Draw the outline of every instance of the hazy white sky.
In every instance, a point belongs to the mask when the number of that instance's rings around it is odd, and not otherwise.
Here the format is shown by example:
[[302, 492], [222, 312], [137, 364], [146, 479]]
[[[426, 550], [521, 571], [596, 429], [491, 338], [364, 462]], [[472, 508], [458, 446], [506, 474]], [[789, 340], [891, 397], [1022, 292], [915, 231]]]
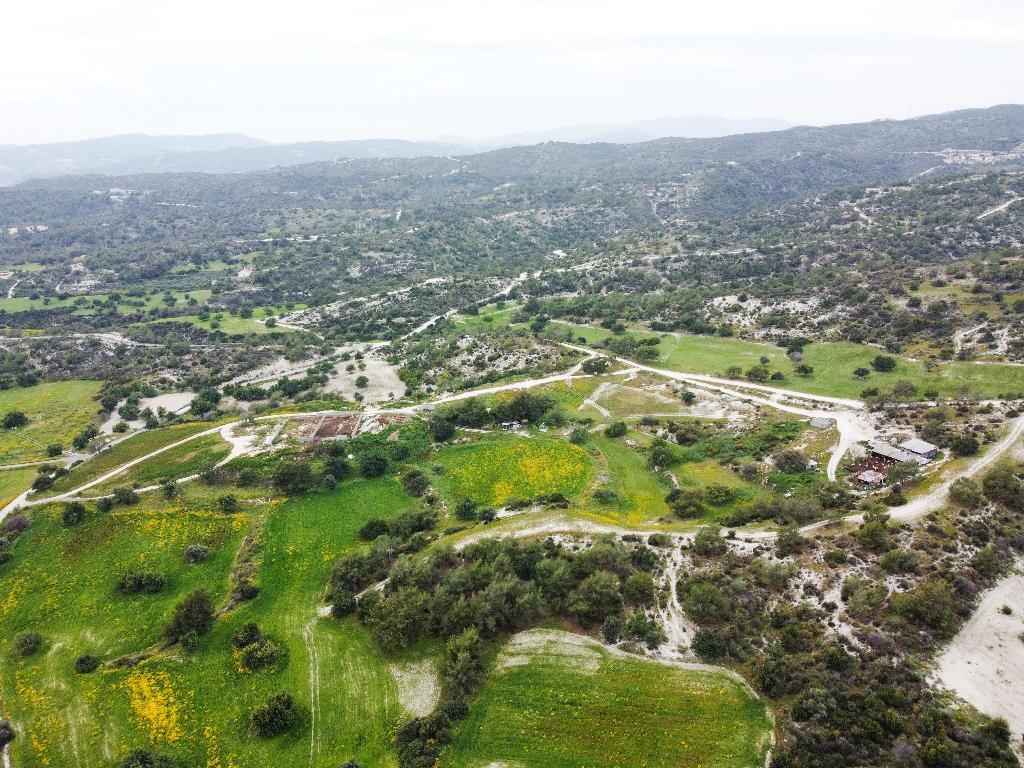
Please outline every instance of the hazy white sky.
[[779, 118], [816, 125], [1024, 101], [1024, 0], [775, 0], [627, 0], [394, 0], [274, 1], [37, 0], [4, 3], [0, 42], [0, 143], [35, 143], [131, 132], [194, 133], [237, 131], [276, 141], [381, 137], [428, 138], [443, 134], [486, 136], [588, 122], [616, 122], [692, 114]]

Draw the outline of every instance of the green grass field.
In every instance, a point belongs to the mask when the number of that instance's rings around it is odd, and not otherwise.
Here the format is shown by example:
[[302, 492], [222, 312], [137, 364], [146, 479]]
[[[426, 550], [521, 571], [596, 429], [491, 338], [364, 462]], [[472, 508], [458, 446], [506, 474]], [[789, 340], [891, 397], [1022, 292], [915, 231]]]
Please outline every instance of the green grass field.
[[210, 319], [202, 320], [197, 315], [189, 315], [152, 321], [148, 324], [152, 325], [169, 322], [185, 322], [208, 331], [219, 330], [228, 335], [240, 334], [245, 335], [260, 335], [274, 332], [289, 333], [294, 332], [287, 328], [267, 328], [265, 324], [253, 319], [240, 318], [232, 315], [224, 314], [220, 320], [215, 320], [212, 315]]
[[178, 479], [198, 472], [224, 458], [230, 452], [230, 445], [216, 433], [194, 439], [166, 451], [152, 458], [135, 465], [124, 472], [88, 489], [87, 495], [100, 495], [111, 492], [115, 488], [124, 486], [141, 487], [156, 484], [168, 479]]
[[481, 768], [498, 764], [522, 768], [679, 768], [757, 768], [763, 764], [772, 724], [762, 703], [744, 686], [722, 672], [685, 669], [614, 655], [594, 642], [571, 634], [526, 633], [540, 642], [519, 642], [498, 660], [497, 667], [471, 708], [442, 764], [456, 768]]
[[23, 411], [30, 421], [26, 427], [12, 430], [0, 430], [0, 464], [11, 464], [46, 459], [46, 445], [58, 443], [67, 448], [75, 435], [83, 430], [96, 414], [99, 406], [93, 399], [100, 390], [101, 382], [79, 380], [44, 383], [27, 388], [16, 388], [0, 391], [0, 417], [11, 411]]
[[[884, 391], [903, 378], [915, 383], [921, 392], [933, 388], [943, 395], [954, 395], [963, 387], [969, 387], [974, 394], [985, 397], [997, 397], [1001, 394], [1024, 391], [1024, 369], [1018, 366], [994, 363], [945, 362], [934, 372], [927, 371], [923, 363], [899, 358], [896, 370], [889, 373], [871, 373], [863, 382], [852, 375], [855, 368], [870, 367], [871, 360], [881, 352], [874, 348], [847, 342], [811, 344], [805, 348], [803, 361], [815, 369], [813, 375], [804, 378], [793, 373], [794, 366], [780, 347], [732, 338], [679, 334], [678, 337], [664, 336], [658, 347], [658, 357], [647, 364], [681, 372], [721, 375], [732, 365], [739, 365], [745, 370], [758, 363], [761, 356], [769, 357], [769, 369], [782, 371], [786, 378], [778, 386], [812, 394], [857, 398], [865, 387], [876, 386]], [[594, 327], [569, 325], [575, 336], [585, 338], [589, 345], [610, 337], [611, 332]], [[646, 331], [636, 331], [635, 336], [646, 337], [661, 335]]]
[[611, 523], [635, 525], [672, 515], [664, 499], [671, 487], [667, 480], [657, 475], [648, 468], [645, 457], [620, 441], [595, 434], [588, 442], [587, 447], [593, 447], [600, 457], [598, 473], [608, 479], [608, 483], [602, 483], [598, 486], [613, 492], [619, 497], [611, 503], [600, 503], [591, 497], [585, 506], [587, 510]]
[[140, 432], [127, 439], [73, 467], [66, 475], [57, 479], [52, 488], [40, 497], [58, 494], [72, 490], [127, 462], [196, 433], [208, 429], [212, 426], [209, 422], [192, 422]]
[[[174, 756], [181, 765], [227, 768], [247, 766], [296, 765], [331, 768], [355, 756], [366, 766], [395, 766], [391, 733], [409, 715], [403, 710], [389, 663], [433, 657], [435, 650], [421, 647], [393, 661], [381, 658], [364, 630], [353, 621], [318, 620], [316, 614], [333, 560], [356, 543], [355, 533], [369, 517], [389, 517], [414, 505], [393, 479], [351, 481], [334, 490], [283, 502], [244, 503], [239, 514], [226, 516], [212, 510], [212, 499], [200, 489], [184, 488], [182, 498], [172, 504], [150, 495], [139, 508], [120, 508], [112, 515], [91, 514], [86, 522], [70, 530], [59, 527], [54, 512], [39, 510], [34, 527], [16, 545], [15, 560], [0, 569], [0, 650], [6, 662], [0, 668], [3, 709], [20, 734], [10, 746], [13, 764], [108, 768], [133, 747], [145, 747]], [[75, 656], [86, 651], [110, 656], [143, 650], [156, 642], [175, 601], [199, 583], [221, 604], [227, 595], [227, 578], [235, 549], [252, 526], [262, 526], [262, 560], [255, 577], [262, 594], [219, 619], [196, 656], [159, 655], [133, 668], [110, 669], [79, 677], [70, 670]], [[250, 709], [281, 689], [290, 691], [302, 709], [302, 719], [291, 734], [262, 742], [246, 730]], [[230, 652], [230, 634], [252, 620], [285, 652], [276, 666], [253, 673], [240, 671]], [[155, 596], [124, 598], [112, 591], [118, 570], [130, 565], [160, 569], [169, 576], [169, 590]], [[25, 660], [10, 662], [12, 637], [29, 626], [44, 635], [48, 647]], [[214, 556], [198, 566], [186, 566], [180, 555], [186, 543], [199, 540], [215, 542]]]
[[589, 485], [593, 472], [592, 460], [584, 450], [563, 440], [552, 438], [527, 438], [508, 436], [498, 436], [450, 448], [439, 455], [435, 463], [444, 467], [444, 472], [431, 478], [433, 483], [452, 500], [468, 498], [482, 505], [500, 506], [510, 498], [530, 498], [540, 494], [558, 492], [570, 497], [576, 496]]
[[31, 486], [37, 475], [36, 469], [30, 467], [18, 469], [0, 470], [0, 508]]

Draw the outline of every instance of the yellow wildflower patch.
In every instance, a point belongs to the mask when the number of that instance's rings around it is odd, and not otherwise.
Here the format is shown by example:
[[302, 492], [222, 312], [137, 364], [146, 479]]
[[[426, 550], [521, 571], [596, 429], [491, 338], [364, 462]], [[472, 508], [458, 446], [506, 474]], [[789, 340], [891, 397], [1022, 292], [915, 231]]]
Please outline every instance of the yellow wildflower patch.
[[180, 710], [169, 675], [165, 672], [153, 673], [135, 669], [122, 683], [121, 687], [128, 692], [133, 710], [141, 725], [148, 730], [150, 739], [155, 742], [160, 741], [171, 743], [178, 741], [183, 734]]

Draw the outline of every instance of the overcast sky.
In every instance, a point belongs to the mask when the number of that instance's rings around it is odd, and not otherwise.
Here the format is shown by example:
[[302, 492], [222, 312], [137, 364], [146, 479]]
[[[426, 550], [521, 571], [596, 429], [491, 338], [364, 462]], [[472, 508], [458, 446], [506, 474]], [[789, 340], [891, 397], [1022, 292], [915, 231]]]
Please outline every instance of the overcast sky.
[[385, 137], [420, 139], [446, 134], [481, 137], [574, 124], [705, 114], [733, 117], [771, 117], [816, 124], [905, 116], [1024, 100], [1024, 3], [1020, 0], [864, 0], [840, 3], [829, 0], [627, 0], [421, 0], [247, 1], [36, 0], [5, 3], [0, 44], [0, 143], [39, 143], [122, 133], [204, 133], [236, 131], [275, 141]]

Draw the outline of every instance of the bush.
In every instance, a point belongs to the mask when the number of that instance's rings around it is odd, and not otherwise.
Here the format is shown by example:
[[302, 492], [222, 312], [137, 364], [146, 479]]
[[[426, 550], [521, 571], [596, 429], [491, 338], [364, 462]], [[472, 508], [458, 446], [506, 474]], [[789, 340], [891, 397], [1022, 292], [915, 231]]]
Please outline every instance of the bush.
[[242, 666], [247, 669], [254, 671], [269, 666], [275, 662], [279, 655], [279, 648], [272, 642], [268, 640], [264, 640], [259, 642], [254, 642], [246, 646], [241, 649], [240, 660]]
[[275, 471], [272, 480], [274, 487], [288, 495], [297, 495], [305, 492], [310, 489], [313, 483], [313, 477], [309, 464], [304, 461], [291, 460], [282, 462]]
[[617, 615], [611, 615], [606, 617], [602, 625], [602, 636], [605, 642], [609, 644], [614, 644], [618, 642], [621, 637], [623, 627], [623, 623], [621, 617]]
[[978, 440], [972, 436], [968, 435], [961, 435], [954, 438], [950, 441], [950, 448], [956, 456], [962, 457], [974, 455], [977, 453], [980, 447]]
[[369, 478], [375, 478], [384, 475], [388, 468], [388, 461], [386, 457], [378, 454], [372, 454], [361, 457], [360, 462], [360, 471], [363, 476]]
[[237, 497], [232, 494], [227, 494], [220, 496], [217, 500], [217, 504], [221, 511], [228, 514], [234, 513], [238, 509], [239, 503]]
[[951, 501], [966, 507], [974, 509], [979, 508], [985, 504], [985, 497], [979, 485], [971, 479], [966, 477], [956, 478], [951, 485], [948, 494]]
[[436, 417], [430, 420], [428, 424], [428, 429], [432, 438], [436, 442], [445, 442], [449, 440], [454, 436], [456, 429], [453, 423], [444, 418]]
[[292, 696], [287, 692], [281, 692], [271, 697], [262, 705], [253, 710], [250, 718], [255, 731], [262, 738], [270, 738], [290, 730], [298, 720], [298, 713]]
[[136, 492], [130, 488], [121, 487], [115, 489], [113, 492], [113, 500], [115, 503], [127, 506], [137, 503], [139, 498]]
[[691, 647], [695, 654], [700, 658], [706, 661], [718, 661], [728, 654], [728, 646], [726, 641], [718, 631], [711, 629], [699, 629], [695, 634]]
[[16, 734], [10, 722], [5, 719], [0, 719], [0, 749], [2, 749], [14, 739]]
[[456, 506], [455, 511], [455, 515], [459, 520], [468, 521], [472, 521], [476, 519], [476, 510], [477, 506], [475, 502], [467, 498], [459, 501]]
[[576, 427], [571, 432], [568, 439], [572, 443], [576, 445], [581, 445], [586, 442], [590, 435], [589, 431], [584, 427]]
[[896, 358], [886, 355], [879, 354], [871, 361], [871, 366], [875, 371], [882, 372], [891, 372], [896, 368], [897, 362]]
[[625, 422], [620, 421], [611, 423], [604, 431], [605, 435], [610, 438], [618, 438], [626, 435], [628, 429]]
[[568, 595], [567, 606], [569, 613], [582, 622], [590, 624], [601, 622], [609, 615], [620, 613], [622, 606], [619, 579], [615, 574], [607, 571], [597, 571], [589, 576], [575, 589]]
[[196, 564], [206, 559], [210, 552], [209, 547], [204, 544], [199, 543], [195, 543], [187, 546], [184, 551], [184, 557], [187, 562], [192, 564]]
[[402, 476], [401, 482], [403, 487], [410, 496], [419, 497], [425, 493], [429, 486], [429, 479], [419, 470], [415, 469], [411, 469]]
[[85, 519], [86, 509], [83, 503], [76, 501], [65, 503], [62, 514], [62, 525], [65, 527], [71, 527], [81, 522]]
[[113, 508], [114, 504], [113, 499], [106, 497], [102, 497], [97, 502], [97, 510], [101, 513], [105, 513], [110, 512]]
[[86, 654], [78, 657], [74, 663], [74, 669], [79, 674], [88, 674], [96, 670], [100, 664], [99, 659], [91, 655]]
[[232, 644], [236, 649], [240, 649], [254, 643], [262, 642], [264, 638], [257, 624], [253, 622], [249, 622], [233, 634], [231, 640]]
[[184, 598], [176, 605], [172, 619], [166, 633], [169, 639], [176, 640], [186, 633], [192, 631], [200, 635], [207, 633], [212, 626], [214, 618], [213, 606], [208, 595], [204, 589], [200, 588], [195, 590]]
[[2, 425], [4, 429], [10, 429], [19, 428], [27, 425], [29, 420], [24, 412], [15, 410], [8, 412], [3, 419]]
[[16, 514], [7, 518], [3, 525], [2, 530], [6, 533], [20, 533], [29, 529], [31, 525], [29, 518], [22, 514]]
[[15, 637], [14, 644], [15, 651], [18, 656], [22, 658], [28, 657], [41, 647], [43, 639], [40, 634], [33, 632], [20, 633]]
[[638, 572], [629, 576], [625, 581], [622, 588], [623, 596], [629, 604], [641, 606], [649, 606], [654, 604], [656, 591], [653, 579], [649, 573]]
[[339, 589], [334, 591], [331, 612], [335, 618], [341, 618], [350, 614], [355, 610], [357, 601], [354, 595], [351, 591], [343, 589]]
[[129, 753], [119, 764], [119, 768], [175, 768], [176, 764], [171, 758], [163, 755], [155, 754], [143, 749], [137, 749]]
[[786, 449], [779, 452], [774, 455], [774, 462], [779, 471], [786, 473], [794, 473], [806, 470], [807, 466], [807, 458], [799, 451], [791, 449]]
[[124, 574], [117, 583], [117, 590], [124, 595], [147, 594], [154, 594], [163, 590], [166, 584], [166, 577], [161, 573], [149, 571], [136, 571], [132, 570]]
[[710, 526], [704, 526], [699, 529], [694, 537], [693, 546], [693, 551], [697, 554], [704, 556], [715, 556], [723, 554], [727, 551], [727, 544], [721, 536], [718, 528]]

